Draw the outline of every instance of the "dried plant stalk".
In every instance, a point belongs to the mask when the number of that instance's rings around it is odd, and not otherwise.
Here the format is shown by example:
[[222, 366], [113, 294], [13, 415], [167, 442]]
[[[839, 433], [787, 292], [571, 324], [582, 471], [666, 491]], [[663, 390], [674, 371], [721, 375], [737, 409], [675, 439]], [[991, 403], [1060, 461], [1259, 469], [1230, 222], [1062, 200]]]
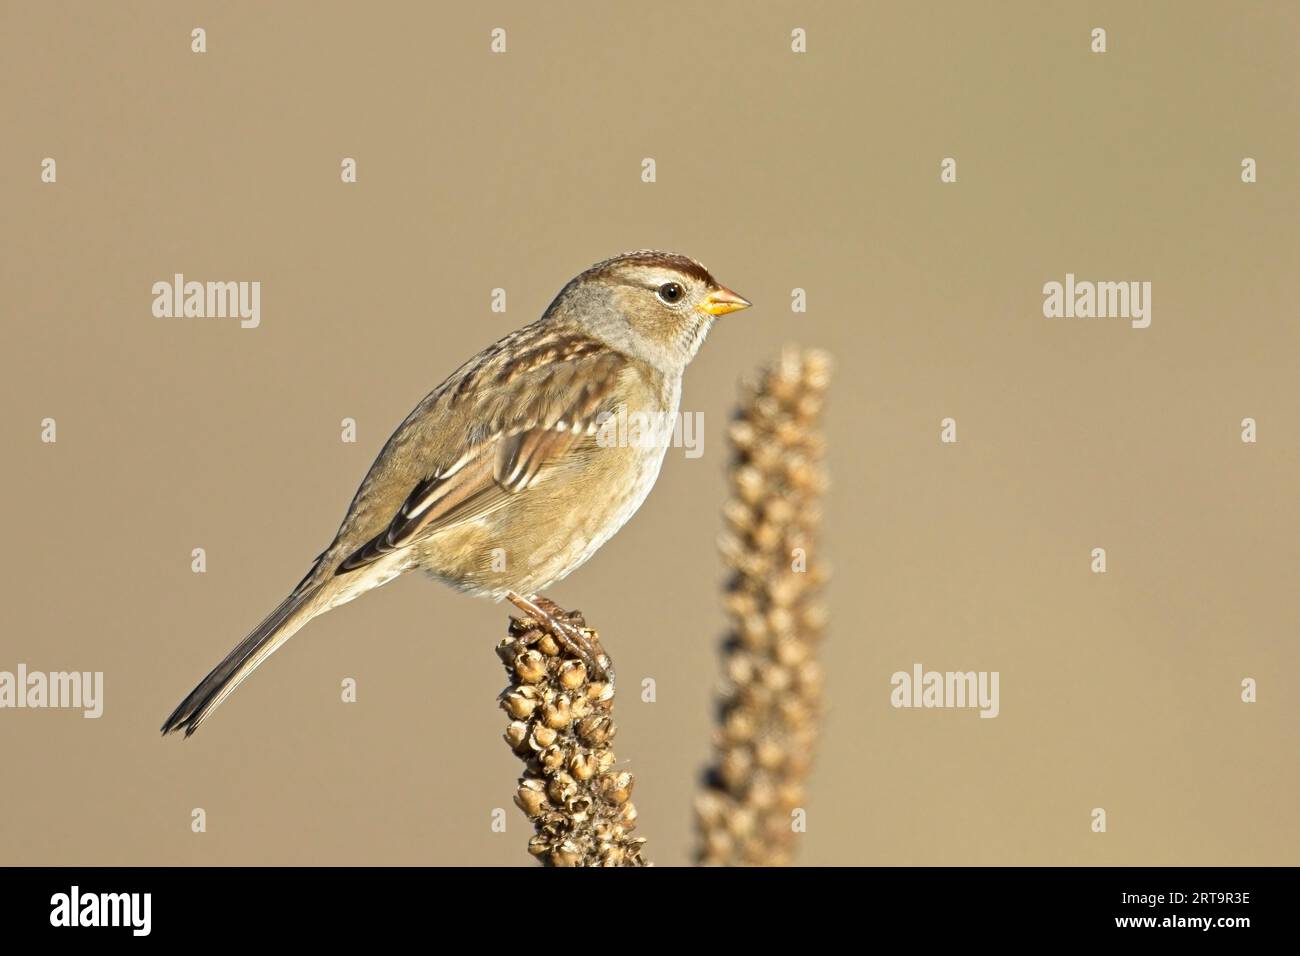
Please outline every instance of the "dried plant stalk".
[[[504, 738], [525, 765], [514, 800], [534, 824], [535, 834], [529, 841], [528, 851], [547, 866], [644, 866], [641, 838], [632, 837], [637, 814], [631, 798], [633, 774], [617, 768], [612, 743], [616, 728], [612, 713], [613, 689], [607, 682], [590, 679], [583, 662], [570, 654], [545, 623], [511, 617], [508, 635], [497, 648], [511, 681], [500, 697], [501, 705], [511, 719]], [[568, 620], [579, 627], [586, 627], [580, 612], [569, 612]]]
[[724, 679], [712, 762], [696, 804], [700, 863], [707, 865], [787, 865], [793, 854], [796, 836], [795, 811], [802, 808], [821, 707], [822, 672], [814, 655], [826, 621], [820, 595], [828, 570], [814, 546], [820, 518], [819, 500], [826, 486], [819, 421], [831, 368], [827, 353], [786, 348], [779, 360], [743, 389], [739, 412], [730, 429], [732, 495], [725, 506], [721, 551], [731, 571], [725, 601], [732, 628], [722, 648]]

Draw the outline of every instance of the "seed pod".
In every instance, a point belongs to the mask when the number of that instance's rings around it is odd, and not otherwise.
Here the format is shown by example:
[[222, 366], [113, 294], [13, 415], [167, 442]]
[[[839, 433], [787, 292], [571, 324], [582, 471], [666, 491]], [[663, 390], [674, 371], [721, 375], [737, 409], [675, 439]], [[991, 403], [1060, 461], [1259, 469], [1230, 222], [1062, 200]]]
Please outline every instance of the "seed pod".
[[524, 688], [517, 688], [504, 694], [501, 700], [502, 706], [510, 716], [520, 720], [528, 718], [536, 708], [539, 702], [534, 695], [526, 693]]
[[593, 714], [585, 718], [577, 724], [577, 733], [579, 738], [589, 746], [596, 747], [606, 744], [612, 735], [612, 723], [609, 718], [601, 714]]
[[555, 775], [546, 786], [546, 794], [551, 801], [557, 804], [564, 804], [575, 796], [578, 791], [577, 781], [568, 774], [562, 772]]
[[547, 666], [543, 655], [535, 649], [529, 649], [515, 659], [514, 664], [515, 671], [522, 681], [532, 684], [540, 682], [547, 675]]
[[756, 730], [753, 715], [744, 709], [737, 709], [723, 717], [723, 734], [726, 741], [733, 744], [743, 743], [752, 739]]
[[550, 858], [552, 865], [559, 867], [574, 867], [578, 865], [582, 857], [580, 850], [569, 840], [551, 849]]
[[559, 745], [552, 745], [541, 752], [538, 756], [538, 762], [544, 772], [552, 773], [564, 765], [565, 761], [565, 751]]
[[761, 501], [764, 490], [764, 483], [762, 475], [755, 467], [743, 467], [734, 474], [733, 483], [736, 491], [744, 503], [751, 506]]
[[600, 778], [599, 785], [600, 790], [610, 802], [620, 806], [630, 798], [633, 786], [633, 776], [628, 772], [624, 771], [605, 775]]
[[526, 779], [521, 784], [516, 792], [515, 802], [523, 810], [525, 814], [531, 817], [537, 815], [546, 804], [546, 798], [541, 781], [533, 779]]
[[561, 666], [559, 676], [560, 685], [571, 691], [581, 686], [586, 680], [587, 675], [585, 666], [580, 660], [567, 660]]
[[766, 770], [776, 770], [783, 764], [786, 750], [780, 741], [770, 738], [756, 741], [753, 753], [758, 766]]
[[602, 848], [601, 853], [601, 866], [618, 867], [624, 865], [626, 853], [622, 846], [614, 845], [607, 845]]
[[504, 735], [506, 742], [510, 745], [513, 750], [517, 750], [526, 743], [528, 732], [528, 724], [523, 721], [516, 720], [509, 725]]
[[559, 737], [557, 731], [545, 725], [534, 725], [529, 741], [530, 746], [534, 751], [539, 752], [551, 747]]
[[568, 763], [569, 772], [579, 781], [585, 781], [590, 779], [597, 773], [597, 759], [591, 752], [577, 752], [570, 757]]
[[570, 703], [567, 697], [557, 697], [553, 702], [543, 705], [542, 718], [547, 727], [557, 730], [562, 730], [572, 723], [572, 715]]

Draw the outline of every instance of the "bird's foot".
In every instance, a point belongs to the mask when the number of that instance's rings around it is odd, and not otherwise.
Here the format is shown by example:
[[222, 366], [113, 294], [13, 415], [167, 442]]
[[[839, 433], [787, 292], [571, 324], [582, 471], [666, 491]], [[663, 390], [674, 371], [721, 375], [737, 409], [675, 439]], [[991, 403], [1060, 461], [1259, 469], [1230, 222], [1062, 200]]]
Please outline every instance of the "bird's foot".
[[509, 601], [544, 627], [563, 644], [568, 651], [582, 661], [588, 672], [594, 679], [606, 681], [608, 688], [603, 697], [613, 697], [615, 683], [615, 672], [611, 658], [606, 654], [595, 631], [574, 622], [574, 617], [581, 621], [580, 614], [571, 614], [552, 601], [539, 595], [526, 597], [510, 591], [506, 596]]

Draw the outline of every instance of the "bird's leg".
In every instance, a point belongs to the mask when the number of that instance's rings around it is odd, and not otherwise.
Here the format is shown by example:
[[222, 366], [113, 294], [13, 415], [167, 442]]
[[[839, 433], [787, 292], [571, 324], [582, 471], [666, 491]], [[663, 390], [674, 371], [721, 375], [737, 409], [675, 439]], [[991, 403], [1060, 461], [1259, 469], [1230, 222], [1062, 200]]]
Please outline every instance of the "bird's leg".
[[515, 592], [508, 592], [507, 599], [519, 609], [547, 628], [568, 650], [582, 661], [589, 674], [598, 679], [603, 678], [609, 685], [611, 697], [615, 680], [615, 673], [611, 659], [605, 652], [595, 631], [579, 626], [571, 621], [569, 613], [548, 599], [539, 595], [525, 597]]

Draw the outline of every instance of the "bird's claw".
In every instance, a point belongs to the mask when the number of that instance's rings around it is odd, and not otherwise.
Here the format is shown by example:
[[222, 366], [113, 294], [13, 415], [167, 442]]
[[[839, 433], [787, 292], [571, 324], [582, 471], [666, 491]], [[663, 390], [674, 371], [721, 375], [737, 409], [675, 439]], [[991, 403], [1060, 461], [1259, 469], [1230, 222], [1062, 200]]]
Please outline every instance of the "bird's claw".
[[601, 645], [596, 631], [573, 622], [569, 613], [547, 598], [536, 596], [530, 599], [511, 592], [508, 599], [549, 631], [563, 644], [566, 649], [583, 663], [592, 678], [607, 683], [599, 699], [607, 700], [613, 697], [615, 686], [615, 670], [611, 659]]

